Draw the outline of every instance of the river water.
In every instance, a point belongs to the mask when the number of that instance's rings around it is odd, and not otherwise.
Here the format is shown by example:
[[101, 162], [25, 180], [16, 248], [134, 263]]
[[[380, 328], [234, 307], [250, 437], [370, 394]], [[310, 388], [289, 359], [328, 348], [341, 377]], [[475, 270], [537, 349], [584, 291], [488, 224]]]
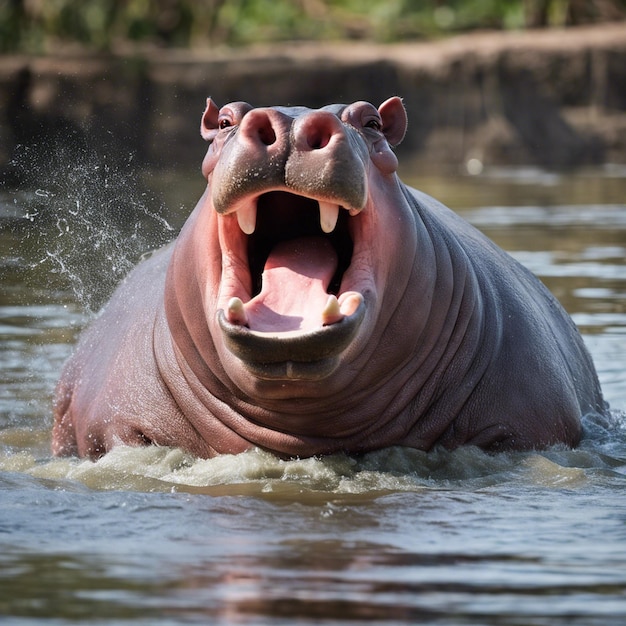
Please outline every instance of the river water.
[[205, 461], [171, 448], [117, 449], [97, 462], [50, 458], [51, 398], [55, 381], [81, 327], [141, 253], [172, 236], [202, 189], [198, 176], [148, 175], [141, 185], [119, 168], [66, 161], [46, 183], [0, 193], [2, 287], [0, 306], [0, 622], [10, 624], [387, 624], [592, 626], [626, 624], [626, 170], [615, 166], [563, 175], [531, 170], [491, 170], [476, 176], [429, 176], [410, 181], [453, 207], [539, 275], [574, 317], [594, 358], [612, 414], [608, 420], [585, 419], [585, 437], [579, 449], [489, 456], [474, 449], [425, 453], [392, 448], [356, 459], [340, 456], [284, 462], [260, 451]]

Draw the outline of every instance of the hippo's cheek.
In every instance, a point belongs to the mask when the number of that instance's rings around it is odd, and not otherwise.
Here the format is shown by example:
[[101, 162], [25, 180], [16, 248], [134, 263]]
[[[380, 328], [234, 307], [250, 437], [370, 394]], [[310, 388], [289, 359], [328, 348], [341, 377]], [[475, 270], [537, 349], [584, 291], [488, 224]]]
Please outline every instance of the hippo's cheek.
[[247, 198], [235, 212], [219, 217], [219, 236], [223, 259], [217, 306], [212, 314], [221, 342], [245, 369], [248, 375], [267, 380], [319, 380], [331, 375], [340, 365], [362, 330], [362, 324], [375, 299], [367, 242], [363, 234], [366, 217], [357, 209], [348, 210], [337, 203], [309, 198], [286, 191], [272, 191]]

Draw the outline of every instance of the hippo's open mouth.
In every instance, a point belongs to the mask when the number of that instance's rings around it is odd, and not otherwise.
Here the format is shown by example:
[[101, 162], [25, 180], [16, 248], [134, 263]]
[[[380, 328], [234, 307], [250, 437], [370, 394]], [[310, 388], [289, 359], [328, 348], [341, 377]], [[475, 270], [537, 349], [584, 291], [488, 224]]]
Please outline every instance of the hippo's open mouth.
[[[325, 226], [332, 232], [324, 233], [321, 224], [322, 218], [318, 201], [288, 192], [275, 191], [262, 194], [257, 201], [257, 217], [254, 232], [248, 237], [248, 256], [254, 297], [262, 291], [262, 278], [270, 256], [274, 253], [283, 263], [289, 263], [289, 254], [300, 256], [303, 264], [302, 270], [309, 276], [322, 273], [324, 268], [329, 276], [333, 261], [336, 254], [336, 268], [326, 289], [327, 293], [337, 295], [342, 277], [351, 260], [353, 245], [348, 228], [348, 212], [335, 205], [334, 226]], [[289, 242], [301, 240], [300, 245], [290, 245]], [[324, 216], [332, 223], [333, 217]], [[316, 265], [313, 267], [306, 267], [307, 263]], [[329, 214], [333, 209], [327, 208]], [[330, 208], [330, 202], [325, 205]], [[322, 269], [324, 262], [327, 266]]]
[[285, 191], [268, 191], [239, 203], [237, 209], [223, 218], [222, 241], [232, 258], [225, 265], [218, 318], [227, 347], [248, 365], [256, 375], [267, 378], [308, 378], [322, 377], [334, 369], [336, 357], [343, 352], [353, 339], [364, 317], [365, 308], [362, 295], [356, 291], [342, 289], [345, 275], [352, 261], [354, 245], [351, 223], [358, 210], [348, 210], [336, 203], [320, 201]]

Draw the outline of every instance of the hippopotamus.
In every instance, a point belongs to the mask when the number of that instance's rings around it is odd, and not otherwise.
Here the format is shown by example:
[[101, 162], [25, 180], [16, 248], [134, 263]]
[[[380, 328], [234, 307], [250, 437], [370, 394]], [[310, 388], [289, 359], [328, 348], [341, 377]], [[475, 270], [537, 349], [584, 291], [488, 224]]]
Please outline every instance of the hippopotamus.
[[209, 144], [201, 169], [208, 186], [175, 240], [133, 269], [83, 336], [62, 372], [56, 394], [52, 447], [55, 454], [99, 457], [118, 444], [173, 446], [203, 458], [260, 448], [286, 458], [342, 453], [355, 455], [394, 445], [427, 451], [436, 446], [452, 449], [468, 444], [491, 452], [577, 445], [581, 436], [581, 416], [606, 411], [595, 369], [576, 326], [557, 301], [535, 276], [446, 206], [401, 182], [395, 148], [406, 135], [407, 116], [402, 99], [394, 96], [377, 107], [364, 101], [312, 109], [301, 107], [256, 107], [240, 101], [219, 108], [209, 97], [201, 122], [201, 135]]

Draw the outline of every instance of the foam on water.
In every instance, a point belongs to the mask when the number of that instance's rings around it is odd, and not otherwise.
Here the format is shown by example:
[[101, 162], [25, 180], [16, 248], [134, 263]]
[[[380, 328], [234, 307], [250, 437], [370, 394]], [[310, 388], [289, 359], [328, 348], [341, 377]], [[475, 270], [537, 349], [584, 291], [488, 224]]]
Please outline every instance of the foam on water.
[[400, 447], [393, 447], [355, 457], [339, 454], [326, 457], [285, 460], [258, 449], [237, 455], [225, 455], [210, 459], [199, 459], [179, 449], [159, 447], [117, 447], [96, 462], [73, 458], [55, 459], [37, 459], [33, 453], [24, 450], [0, 455], [0, 471], [23, 473], [57, 488], [84, 487], [95, 490], [124, 490], [150, 492], [187, 492], [214, 495], [264, 495], [306, 497], [319, 493], [329, 495], [368, 494], [372, 497], [382, 493], [454, 488], [460, 485], [472, 489], [484, 489], [504, 483], [517, 483], [564, 489], [574, 489], [609, 478], [626, 476], [626, 413], [615, 412], [608, 418], [588, 417], [584, 422], [586, 435], [579, 448], [572, 450], [558, 446], [547, 451], [508, 453], [492, 455], [471, 447], [450, 451], [437, 449], [428, 453]]

